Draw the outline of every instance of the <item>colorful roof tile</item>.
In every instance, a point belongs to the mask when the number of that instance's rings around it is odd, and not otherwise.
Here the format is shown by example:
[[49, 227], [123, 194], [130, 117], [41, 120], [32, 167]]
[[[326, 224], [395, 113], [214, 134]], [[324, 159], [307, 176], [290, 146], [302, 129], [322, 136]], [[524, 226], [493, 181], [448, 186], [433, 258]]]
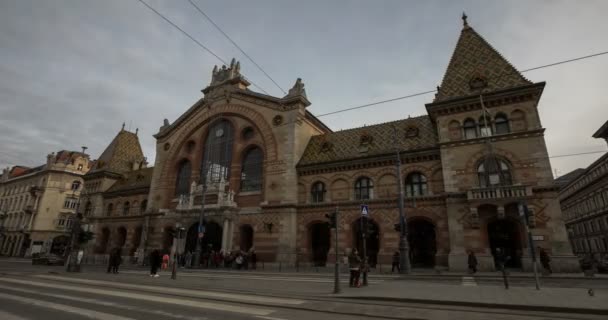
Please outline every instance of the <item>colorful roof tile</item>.
[[123, 129], [117, 135], [103, 152], [89, 173], [101, 171], [109, 171], [119, 173], [125, 173], [133, 169], [133, 164], [144, 161], [144, 156], [138, 137], [135, 133], [129, 132]]

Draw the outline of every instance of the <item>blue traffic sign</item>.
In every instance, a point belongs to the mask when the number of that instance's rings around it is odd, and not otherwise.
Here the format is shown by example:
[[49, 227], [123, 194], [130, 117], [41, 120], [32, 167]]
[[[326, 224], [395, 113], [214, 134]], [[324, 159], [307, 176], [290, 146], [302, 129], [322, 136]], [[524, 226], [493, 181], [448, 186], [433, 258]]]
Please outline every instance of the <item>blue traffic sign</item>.
[[361, 205], [361, 215], [364, 216], [368, 216], [369, 214], [369, 209], [368, 205]]

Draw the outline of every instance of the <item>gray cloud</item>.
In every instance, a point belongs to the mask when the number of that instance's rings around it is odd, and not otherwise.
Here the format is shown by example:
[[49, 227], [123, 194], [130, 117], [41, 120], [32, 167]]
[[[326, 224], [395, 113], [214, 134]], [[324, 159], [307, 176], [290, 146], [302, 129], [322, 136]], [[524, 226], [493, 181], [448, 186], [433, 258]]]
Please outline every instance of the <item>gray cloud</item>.
[[[300, 76], [304, 79], [312, 105], [309, 110], [318, 114], [375, 101], [433, 89], [440, 82], [461, 29], [460, 14], [466, 9], [470, 24], [518, 68], [522, 69], [608, 49], [605, 37], [608, 26], [602, 14], [608, 11], [608, 1], [587, 1], [584, 6], [572, 1], [499, 2], [479, 1], [430, 1], [419, 3], [404, 1], [212, 1], [196, 0], [285, 90]], [[200, 89], [208, 83], [212, 67], [217, 61], [136, 1], [52, 0], [0, 2], [0, 166], [42, 164], [46, 153], [60, 149], [76, 149], [85, 144], [96, 158], [125, 122], [133, 129], [139, 127], [143, 151], [153, 161], [155, 149], [153, 136], [164, 118], [174, 120], [201, 96]], [[608, 97], [602, 93], [608, 85], [606, 56], [525, 74], [533, 81], [548, 81], [539, 107], [551, 155], [607, 149], [604, 143], [589, 137], [608, 117]], [[149, 0], [151, 4], [227, 60], [236, 57], [242, 61], [242, 70], [249, 78], [272, 94], [281, 95], [278, 89], [257, 70], [185, 1]], [[432, 94], [323, 118], [334, 129], [348, 128], [425, 113], [424, 104], [432, 100]], [[552, 159], [552, 164], [560, 174], [588, 164], [600, 155]]]

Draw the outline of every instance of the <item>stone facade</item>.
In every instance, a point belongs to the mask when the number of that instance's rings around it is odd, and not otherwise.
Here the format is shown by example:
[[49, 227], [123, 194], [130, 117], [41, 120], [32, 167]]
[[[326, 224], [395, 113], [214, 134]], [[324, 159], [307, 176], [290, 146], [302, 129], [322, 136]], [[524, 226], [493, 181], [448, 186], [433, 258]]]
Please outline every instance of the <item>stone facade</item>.
[[80, 194], [83, 188], [83, 181], [82, 177], [90, 168], [89, 156], [82, 152], [64, 151], [47, 155], [47, 164], [32, 168], [17, 166], [10, 169], [5, 169], [0, 177], [0, 227], [2, 236], [0, 238], [0, 254], [11, 256], [29, 256], [34, 253], [43, 252], [50, 252], [62, 254], [68, 241], [70, 228], [75, 218], [75, 214], [80, 202]]
[[[571, 244], [575, 254], [581, 258], [593, 256], [599, 261], [608, 255], [608, 152], [586, 168], [576, 170], [560, 178], [564, 183], [559, 193], [563, 213]], [[608, 139], [608, 121], [592, 137]]]
[[[555, 271], [577, 271], [578, 265], [567, 240], [537, 107], [545, 84], [528, 81], [474, 30], [466, 23], [434, 101], [426, 105], [427, 115], [337, 132], [333, 132], [307, 110], [309, 102], [300, 78], [283, 98], [253, 92], [240, 72], [240, 63], [233, 60], [230, 66], [214, 67], [211, 84], [202, 90], [204, 96], [174, 122], [165, 121], [156, 135], [156, 160], [150, 180], [145, 214], [137, 216], [104, 216], [101, 209], [91, 214], [98, 231], [98, 241], [134, 248], [170, 250], [172, 230], [178, 223], [188, 229], [187, 251], [194, 249], [199, 230], [198, 222], [202, 215], [205, 225], [204, 244], [215, 250], [256, 250], [260, 261], [323, 265], [336, 259], [325, 215], [337, 210], [339, 214], [338, 246], [341, 254], [362, 246], [361, 229], [367, 229], [366, 246], [372, 265], [388, 264], [398, 247], [399, 234], [393, 227], [399, 220], [397, 183], [405, 187], [405, 212], [414, 266], [466, 270], [466, 251], [476, 251], [482, 270], [494, 270], [493, 256], [496, 248], [504, 248], [512, 257], [512, 267], [527, 270], [531, 267], [524, 221], [519, 216], [519, 205], [526, 205], [532, 213], [528, 222], [536, 239], [534, 245], [546, 248], [553, 257]], [[96, 173], [93, 169], [89, 181], [106, 186], [91, 201], [107, 207], [111, 201], [106, 188], [124, 178], [127, 169]], [[370, 207], [370, 219], [361, 220], [361, 204]], [[124, 229], [117, 241], [106, 238], [119, 226]], [[143, 192], [129, 194], [128, 202], [144, 200]], [[396, 151], [401, 155], [402, 172], [396, 173]], [[131, 156], [131, 165], [144, 156], [138, 153]], [[125, 198], [111, 203], [124, 203]]]

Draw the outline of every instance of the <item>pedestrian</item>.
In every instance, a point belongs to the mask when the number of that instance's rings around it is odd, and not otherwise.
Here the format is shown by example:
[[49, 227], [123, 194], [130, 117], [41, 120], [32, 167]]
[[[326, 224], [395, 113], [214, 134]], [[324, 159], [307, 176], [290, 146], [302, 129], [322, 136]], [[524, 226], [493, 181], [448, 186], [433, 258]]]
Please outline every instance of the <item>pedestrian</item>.
[[358, 287], [359, 283], [359, 279], [361, 264], [361, 260], [357, 253], [357, 249], [352, 249], [351, 254], [350, 253], [348, 261], [349, 259], [350, 278], [349, 283], [350, 287]]
[[469, 271], [471, 274], [475, 274], [477, 272], [477, 268], [478, 262], [474, 252], [471, 250], [468, 255], [468, 265]]
[[251, 252], [251, 256], [250, 258], [251, 262], [252, 270], [256, 270], [257, 266], [257, 255], [255, 251], [256, 250], [252, 250]]
[[400, 274], [400, 255], [398, 251], [395, 251], [393, 256], [392, 259], [392, 268], [391, 272], [394, 272], [396, 268], [397, 270]]
[[107, 273], [112, 273], [113, 271], [114, 266], [115, 262], [115, 249], [112, 249], [109, 254], [108, 261]]
[[118, 274], [119, 267], [122, 262], [122, 253], [120, 248], [116, 248], [115, 253], [114, 263], [112, 272], [115, 274]]
[[160, 251], [156, 249], [151, 253], [150, 258], [150, 263], [151, 269], [150, 276], [153, 277], [159, 277], [158, 272], [157, 274], [158, 269], [161, 265], [161, 256]]
[[185, 255], [185, 267], [187, 268], [191, 268], [192, 264], [192, 253], [189, 251], [187, 251]]
[[510, 257], [505, 254], [504, 250], [500, 248], [496, 248], [495, 253], [495, 260], [497, 268], [502, 272], [505, 289], [509, 289], [509, 285], [507, 275], [506, 268], [506, 264]]
[[170, 258], [168, 253], [165, 253], [162, 258], [162, 270], [164, 270], [168, 269], [168, 265], [169, 265]]
[[542, 267], [549, 273], [547, 274], [552, 274], [552, 269], [550, 263], [551, 259], [549, 255], [545, 249], [539, 247], [539, 252], [540, 260]]
[[244, 259], [241, 253], [238, 253], [235, 260], [236, 264], [237, 271], [238, 269], [239, 271], [242, 267], [244, 262]]

